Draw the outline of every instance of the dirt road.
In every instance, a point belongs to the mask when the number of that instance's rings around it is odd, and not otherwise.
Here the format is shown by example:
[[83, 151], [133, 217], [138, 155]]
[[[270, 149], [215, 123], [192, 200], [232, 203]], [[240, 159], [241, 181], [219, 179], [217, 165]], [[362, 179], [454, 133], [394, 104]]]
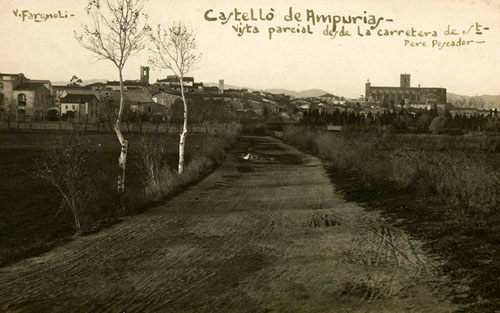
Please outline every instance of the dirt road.
[[[122, 223], [93, 235], [79, 238], [37, 258], [32, 258], [0, 270], [0, 311], [14, 312], [450, 312], [455, 308], [445, 300], [439, 288], [441, 279], [435, 273], [435, 262], [422, 253], [417, 242], [410, 240], [406, 234], [383, 222], [375, 212], [367, 212], [354, 203], [346, 203], [329, 181], [320, 160], [297, 151], [271, 138], [246, 136], [241, 139], [235, 151], [219, 169], [197, 185], [163, 205], [138, 216], [126, 218]], [[251, 146], [249, 161], [239, 157], [247, 155]]]

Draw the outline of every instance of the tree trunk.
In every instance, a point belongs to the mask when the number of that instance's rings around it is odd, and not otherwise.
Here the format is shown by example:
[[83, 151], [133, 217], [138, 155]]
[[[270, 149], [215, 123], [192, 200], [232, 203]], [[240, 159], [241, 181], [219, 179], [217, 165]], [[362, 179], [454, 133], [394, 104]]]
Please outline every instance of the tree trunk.
[[128, 148], [128, 141], [124, 139], [123, 135], [121, 131], [120, 126], [124, 105], [124, 94], [123, 81], [122, 70], [120, 67], [119, 71], [120, 81], [120, 104], [117, 118], [114, 127], [114, 129], [121, 147], [121, 152], [118, 161], [119, 168], [121, 169], [121, 174], [118, 175], [118, 180], [117, 184], [118, 192], [122, 195], [125, 191], [125, 180], [126, 164]]
[[86, 115], [85, 118], [84, 133], [85, 134], [87, 133], [88, 121], [88, 115]]
[[187, 103], [184, 92], [183, 83], [183, 75], [181, 75], [180, 78], [181, 93], [182, 99], [184, 106], [184, 113], [183, 128], [182, 132], [180, 136], [179, 149], [179, 154], [178, 173], [182, 175], [184, 168], [184, 164], [185, 144], [188, 131], [187, 125], [188, 121], [187, 122], [188, 116], [188, 110]]

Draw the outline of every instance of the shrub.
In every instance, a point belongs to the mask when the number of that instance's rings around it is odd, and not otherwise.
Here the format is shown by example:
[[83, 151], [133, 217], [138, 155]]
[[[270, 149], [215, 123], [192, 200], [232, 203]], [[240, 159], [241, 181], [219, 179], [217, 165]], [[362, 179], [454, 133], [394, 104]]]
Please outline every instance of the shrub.
[[197, 147], [189, 151], [188, 160], [184, 172], [179, 175], [168, 163], [166, 159], [166, 151], [162, 145], [146, 137], [141, 141], [139, 166], [141, 169], [145, 178], [145, 196], [142, 202], [152, 202], [159, 201], [171, 195], [181, 189], [197, 181], [209, 172], [214, 166], [218, 164], [224, 159], [226, 154], [225, 150], [235, 141], [235, 135], [232, 134], [216, 135], [209, 135], [203, 138], [202, 147]]
[[437, 192], [454, 208], [453, 213], [459, 217], [472, 214], [489, 212], [497, 209], [500, 202], [500, 180], [499, 174], [486, 165], [485, 160], [476, 156], [471, 156], [463, 154], [453, 155], [447, 153], [442, 155], [433, 170], [428, 172], [429, 181], [434, 183]]
[[92, 215], [89, 209], [91, 203], [95, 201], [96, 194], [89, 174], [87, 171], [86, 164], [88, 152], [83, 149], [77, 134], [73, 134], [69, 137], [58, 137], [50, 148], [46, 149], [43, 159], [39, 163], [35, 172], [35, 175], [44, 179], [56, 187], [62, 196], [61, 208], [66, 208], [70, 210], [73, 216], [75, 230], [80, 231], [90, 225], [92, 221]]
[[166, 151], [164, 145], [155, 141], [151, 138], [147, 137], [143, 137], [140, 142], [139, 157], [138, 166], [145, 178], [144, 182], [146, 194], [150, 195], [159, 192], [161, 182], [165, 180], [165, 175], [170, 175], [165, 172], [169, 169], [163, 158]]
[[215, 163], [217, 163], [223, 160], [225, 156], [225, 151], [228, 147], [228, 145], [232, 144], [231, 139], [233, 137], [227, 136], [206, 136], [203, 140], [203, 145], [201, 151], [201, 155], [205, 156]]
[[397, 184], [395, 185], [401, 188], [407, 188], [415, 184], [420, 177], [423, 173], [424, 169], [421, 168], [422, 166], [423, 155], [417, 151], [413, 151], [409, 149], [404, 148], [402, 149], [398, 149], [394, 151], [389, 155], [390, 169], [390, 175], [387, 179]]
[[317, 136], [314, 140], [315, 147], [314, 149], [319, 156], [332, 162], [335, 167], [344, 169], [353, 167], [355, 162], [352, 155], [356, 153], [355, 152], [356, 147], [350, 145], [348, 141], [343, 137], [335, 134], [326, 133], [322, 133]]
[[309, 129], [305, 127], [301, 127], [287, 126], [284, 131], [284, 140], [289, 143], [301, 149], [314, 153], [315, 151], [315, 145], [314, 141], [315, 137], [315, 133]]

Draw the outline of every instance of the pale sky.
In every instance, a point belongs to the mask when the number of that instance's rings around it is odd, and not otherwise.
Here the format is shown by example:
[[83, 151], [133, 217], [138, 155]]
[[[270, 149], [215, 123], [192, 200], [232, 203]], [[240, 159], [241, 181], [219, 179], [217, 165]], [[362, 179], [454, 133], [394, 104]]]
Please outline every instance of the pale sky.
[[[192, 0], [148, 0], [145, 8], [150, 24], [167, 24], [180, 20], [189, 23], [195, 30], [202, 58], [197, 67], [191, 74], [196, 81], [213, 82], [223, 79], [228, 84], [260, 89], [283, 88], [297, 91], [314, 88], [324, 89], [337, 95], [353, 97], [363, 94], [365, 82], [369, 78], [374, 86], [399, 86], [399, 73], [410, 73], [412, 86], [447, 88], [451, 92], [468, 95], [500, 94], [500, 0], [382, 0], [328, 0], [304, 1]], [[99, 61], [76, 41], [73, 34], [87, 19], [84, 8], [88, 0], [1, 0], [0, 5], [0, 36], [1, 44], [0, 73], [23, 73], [31, 79], [49, 79], [53, 81], [68, 81], [74, 74], [83, 79], [118, 79], [117, 69], [108, 61]], [[311, 27], [313, 34], [275, 34], [273, 39], [269, 40], [268, 27], [306, 25], [305, 16], [309, 8], [317, 14], [349, 16], [375, 16], [393, 19], [393, 23], [382, 21], [376, 30], [407, 30], [413, 27], [418, 31], [438, 31], [438, 37], [421, 38], [401, 36], [387, 37], [374, 35], [362, 38], [356, 35], [357, 24], [345, 24], [353, 36], [332, 39], [322, 34], [327, 24], [318, 24]], [[236, 8], [244, 13], [262, 8], [265, 14], [274, 8], [274, 18], [267, 22], [248, 22], [259, 28], [260, 33], [238, 36], [231, 26], [239, 23], [232, 20], [223, 26], [220, 21], [211, 22], [204, 20], [206, 10], [213, 9], [211, 16], [218, 16], [220, 11], [228, 14]], [[12, 12], [17, 9], [38, 13], [67, 12], [76, 16], [63, 19], [55, 19], [37, 23], [28, 19], [24, 22]], [[485, 41], [460, 47], [445, 47], [441, 49], [429, 47], [405, 47], [404, 40], [425, 41], [431, 46], [432, 40], [455, 41], [460, 37], [464, 40]], [[139, 79], [139, 65], [147, 65], [147, 50], [128, 60], [125, 70], [125, 79]], [[442, 35], [448, 25], [460, 32], [468, 29], [477, 22], [488, 29], [478, 36], [472, 29], [467, 35], [447, 36]], [[305, 18], [300, 22], [285, 22], [283, 17], [291, 7]], [[151, 69], [151, 82], [170, 73]], [[363, 30], [371, 25], [360, 24]]]

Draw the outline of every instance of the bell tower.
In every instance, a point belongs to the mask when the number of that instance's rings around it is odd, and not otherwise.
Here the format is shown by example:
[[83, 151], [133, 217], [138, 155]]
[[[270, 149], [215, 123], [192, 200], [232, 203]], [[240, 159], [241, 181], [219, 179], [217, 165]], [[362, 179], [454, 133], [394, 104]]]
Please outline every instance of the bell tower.
[[147, 66], [141, 66], [140, 69], [140, 81], [145, 83], [149, 84], [149, 67]]
[[410, 74], [401, 74], [400, 77], [400, 88], [410, 88]]
[[365, 85], [365, 98], [366, 102], [370, 97], [370, 94], [371, 84], [368, 78], [367, 81]]

